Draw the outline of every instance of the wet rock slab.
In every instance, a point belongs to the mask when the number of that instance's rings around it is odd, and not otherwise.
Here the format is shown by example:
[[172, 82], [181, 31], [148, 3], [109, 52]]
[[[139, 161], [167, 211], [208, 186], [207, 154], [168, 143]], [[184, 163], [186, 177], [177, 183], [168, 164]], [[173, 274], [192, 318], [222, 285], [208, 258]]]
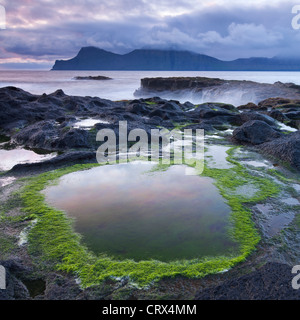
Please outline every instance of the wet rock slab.
[[264, 266], [255, 271], [248, 274], [232, 280], [226, 281], [220, 285], [205, 289], [198, 292], [195, 297], [196, 300], [300, 300], [300, 291], [293, 289], [291, 284], [294, 276], [291, 272], [292, 266], [280, 263], [270, 263], [265, 264]]

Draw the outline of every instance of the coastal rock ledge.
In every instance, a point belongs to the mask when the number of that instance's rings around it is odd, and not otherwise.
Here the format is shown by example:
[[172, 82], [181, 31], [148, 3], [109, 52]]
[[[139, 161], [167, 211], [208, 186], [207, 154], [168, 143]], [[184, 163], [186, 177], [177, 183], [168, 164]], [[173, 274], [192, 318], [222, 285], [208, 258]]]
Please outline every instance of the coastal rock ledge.
[[171, 97], [184, 93], [188, 91], [196, 96], [198, 99], [205, 96], [218, 99], [223, 96], [231, 96], [238, 92], [242, 102], [246, 104], [250, 102], [257, 103], [263, 100], [274, 97], [284, 97], [290, 99], [300, 99], [300, 86], [293, 83], [283, 83], [278, 81], [273, 84], [265, 83], [260, 83], [252, 81], [226, 80], [217, 78], [197, 77], [172, 77], [166, 78], [158, 77], [156, 78], [145, 78], [141, 79], [141, 87], [135, 92], [135, 96], [145, 96], [158, 94], [161, 98], [165, 94], [171, 94]]

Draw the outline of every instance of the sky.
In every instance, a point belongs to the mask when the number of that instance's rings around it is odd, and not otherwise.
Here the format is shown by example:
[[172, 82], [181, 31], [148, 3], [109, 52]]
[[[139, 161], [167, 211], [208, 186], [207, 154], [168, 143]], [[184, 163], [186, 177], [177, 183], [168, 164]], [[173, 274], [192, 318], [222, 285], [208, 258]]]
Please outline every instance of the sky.
[[[263, 0], [201, 0], [71, 0], [0, 0], [0, 5], [5, 8], [6, 16], [6, 29], [0, 29], [0, 64], [0, 68], [48, 68], [52, 66], [56, 59], [68, 59], [74, 57], [83, 46], [94, 46], [117, 53], [124, 54], [135, 49], [148, 48], [186, 50], [209, 55], [224, 60], [233, 60], [239, 58], [285, 56], [300, 56], [300, 29], [296, 30], [291, 26], [292, 19], [297, 15], [292, 13], [293, 6], [300, 3], [300, 1], [278, 0], [267, 1]], [[2, 17], [0, 11], [0, 28]]]

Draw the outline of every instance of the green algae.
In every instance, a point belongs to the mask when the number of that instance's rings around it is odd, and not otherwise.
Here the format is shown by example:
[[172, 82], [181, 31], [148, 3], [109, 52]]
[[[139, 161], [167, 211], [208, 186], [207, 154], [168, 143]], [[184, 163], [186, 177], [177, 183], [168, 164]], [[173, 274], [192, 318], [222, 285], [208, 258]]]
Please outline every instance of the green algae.
[[[213, 178], [221, 194], [226, 200], [232, 211], [230, 218], [233, 226], [230, 231], [232, 238], [239, 243], [239, 253], [234, 255], [201, 258], [197, 259], [166, 262], [151, 260], [136, 262], [132, 260], [116, 260], [106, 255], [96, 255], [89, 251], [83, 243], [80, 235], [74, 232], [73, 220], [67, 217], [65, 213], [49, 206], [45, 201], [44, 195], [40, 192], [50, 184], [56, 183], [59, 178], [66, 174], [80, 170], [84, 170], [99, 166], [99, 164], [92, 164], [78, 165], [45, 173], [31, 179], [27, 185], [19, 192], [24, 205], [23, 210], [27, 216], [37, 220], [28, 235], [28, 250], [37, 263], [44, 268], [50, 267], [75, 274], [80, 279], [82, 288], [98, 284], [105, 280], [126, 278], [140, 287], [145, 286], [166, 277], [172, 278], [180, 275], [191, 278], [200, 278], [207, 275], [225, 271], [246, 259], [255, 249], [260, 239], [259, 235], [251, 218], [251, 212], [245, 205], [265, 200], [269, 197], [275, 196], [280, 189], [274, 182], [259, 176], [254, 176], [247, 172], [243, 166], [233, 159], [234, 148], [227, 150], [228, 156], [226, 160], [233, 164], [233, 168], [228, 169], [204, 168], [202, 175]], [[260, 191], [250, 198], [232, 194], [236, 188], [250, 182]], [[155, 170], [165, 170], [167, 166], [158, 165]]]

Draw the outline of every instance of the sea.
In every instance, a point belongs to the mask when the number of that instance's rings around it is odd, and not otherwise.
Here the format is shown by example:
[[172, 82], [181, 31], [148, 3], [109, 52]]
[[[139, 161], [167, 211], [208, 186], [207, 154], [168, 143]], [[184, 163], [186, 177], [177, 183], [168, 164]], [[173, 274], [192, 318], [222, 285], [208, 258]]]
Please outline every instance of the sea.
[[[140, 83], [142, 78], [153, 77], [194, 77], [198, 76], [203, 77], [218, 78], [228, 80], [248, 80], [263, 83], [273, 83], [279, 81], [285, 83], [294, 83], [300, 85], [300, 72], [232, 72], [224, 71], [220, 72], [212, 71], [197, 71], [193, 72], [187, 71], [75, 71], [23, 70], [2, 70], [0, 73], [0, 87], [11, 86], [18, 87], [33, 94], [49, 94], [61, 88], [67, 95], [86, 96], [98, 97], [115, 101], [122, 100], [131, 100], [137, 98], [135, 95], [136, 90], [140, 88]], [[183, 93], [175, 98], [182, 103], [189, 101], [195, 104], [207, 102], [221, 102], [230, 103], [237, 106], [247, 102], [257, 102], [247, 98], [249, 101], [244, 101], [242, 92], [237, 91], [233, 92], [218, 92], [205, 96], [193, 95], [188, 92]], [[111, 80], [104, 80], [100, 81], [92, 80], [74, 80], [78, 76], [100, 76], [111, 77]], [[175, 97], [171, 95], [163, 97], [171, 99]]]

